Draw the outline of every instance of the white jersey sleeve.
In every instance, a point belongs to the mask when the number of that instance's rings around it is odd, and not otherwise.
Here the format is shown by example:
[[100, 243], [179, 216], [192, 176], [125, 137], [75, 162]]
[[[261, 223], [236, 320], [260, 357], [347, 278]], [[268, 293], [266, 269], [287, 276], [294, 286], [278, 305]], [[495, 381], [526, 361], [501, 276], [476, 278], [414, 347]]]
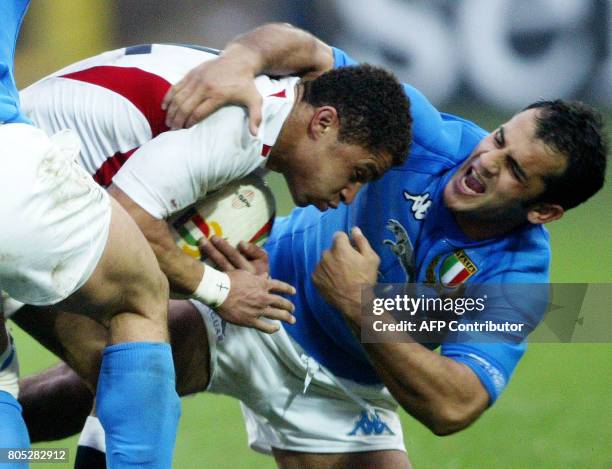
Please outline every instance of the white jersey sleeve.
[[239, 179], [265, 164], [266, 159], [262, 154], [263, 141], [258, 137], [254, 137], [249, 133], [246, 113], [241, 107], [230, 106], [221, 109], [202, 122], [189, 129], [180, 130], [163, 133], [145, 144], [133, 154], [114, 177], [113, 182], [135, 202], [154, 217], [159, 219], [166, 218], [201, 199], [209, 192], [220, 188], [232, 180]]

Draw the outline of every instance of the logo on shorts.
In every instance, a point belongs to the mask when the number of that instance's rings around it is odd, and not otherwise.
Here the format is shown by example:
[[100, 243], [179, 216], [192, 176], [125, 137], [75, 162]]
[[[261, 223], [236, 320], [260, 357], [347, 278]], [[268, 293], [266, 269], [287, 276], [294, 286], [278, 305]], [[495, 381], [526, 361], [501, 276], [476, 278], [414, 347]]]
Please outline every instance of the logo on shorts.
[[387, 424], [383, 422], [378, 412], [370, 413], [363, 411], [358, 418], [352, 431], [347, 434], [349, 436], [355, 436], [361, 433], [366, 436], [377, 435], [382, 435], [386, 432], [390, 435], [394, 435], [394, 433]]
[[225, 335], [226, 321], [221, 318], [217, 313], [210, 309], [207, 312], [213, 326], [215, 334], [216, 340], [220, 342], [223, 341]]

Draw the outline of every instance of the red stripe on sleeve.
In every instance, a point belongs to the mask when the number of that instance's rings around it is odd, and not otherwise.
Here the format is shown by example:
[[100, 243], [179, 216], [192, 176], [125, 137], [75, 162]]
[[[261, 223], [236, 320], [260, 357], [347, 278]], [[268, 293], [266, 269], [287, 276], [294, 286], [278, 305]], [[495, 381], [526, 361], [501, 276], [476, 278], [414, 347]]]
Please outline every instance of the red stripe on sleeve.
[[97, 85], [115, 92], [129, 100], [136, 108], [140, 110], [149, 123], [153, 137], [170, 129], [165, 124], [166, 112], [161, 109], [161, 103], [164, 96], [171, 85], [168, 81], [156, 75], [137, 68], [129, 67], [97, 66], [88, 69], [64, 75], [62, 77]]
[[286, 90], [284, 89], [276, 93], [269, 95], [269, 97], [273, 97], [286, 98]]
[[118, 152], [106, 159], [104, 163], [101, 165], [93, 176], [93, 178], [100, 186], [106, 187], [110, 185], [114, 176], [131, 155], [138, 149], [138, 147], [124, 153]]

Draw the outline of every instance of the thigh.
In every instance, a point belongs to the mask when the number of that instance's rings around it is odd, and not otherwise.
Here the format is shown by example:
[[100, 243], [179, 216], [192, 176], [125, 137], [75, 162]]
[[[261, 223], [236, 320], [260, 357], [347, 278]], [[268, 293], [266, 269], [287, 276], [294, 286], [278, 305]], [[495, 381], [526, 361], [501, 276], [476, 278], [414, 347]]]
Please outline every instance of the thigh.
[[279, 468], [282, 469], [322, 469], [363, 468], [380, 469], [384, 468], [395, 469], [410, 469], [411, 465], [406, 453], [398, 450], [371, 451], [347, 453], [333, 453], [329, 454], [317, 453], [309, 453], [290, 451], [273, 448], [273, 454]]
[[112, 215], [107, 242], [101, 257], [93, 273], [82, 287], [67, 299], [58, 305], [59, 309], [87, 315], [108, 326], [112, 325], [110, 341], [114, 343], [137, 341], [168, 341], [167, 328], [168, 282], [160, 269], [153, 252], [145, 238], [129, 214], [112, 198]]

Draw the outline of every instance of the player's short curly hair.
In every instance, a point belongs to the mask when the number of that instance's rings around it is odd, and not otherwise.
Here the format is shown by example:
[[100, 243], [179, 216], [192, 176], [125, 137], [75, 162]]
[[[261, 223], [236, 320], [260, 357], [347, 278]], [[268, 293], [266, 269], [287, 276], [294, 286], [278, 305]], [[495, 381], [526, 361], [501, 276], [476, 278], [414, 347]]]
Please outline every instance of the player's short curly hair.
[[[366, 64], [356, 66], [344, 67], [328, 71], [315, 79], [303, 82], [303, 101], [313, 106], [331, 106], [336, 109], [340, 124], [338, 140], [342, 142], [361, 146], [381, 158], [386, 154], [392, 157], [392, 165], [399, 165], [404, 162], [412, 139], [411, 130], [412, 121], [409, 100], [397, 78], [391, 73], [383, 69]], [[381, 174], [374, 174], [374, 178], [381, 176]]]
[[607, 163], [608, 144], [603, 131], [604, 124], [601, 115], [594, 109], [580, 102], [573, 102], [561, 100], [537, 101], [524, 109], [539, 109], [536, 121], [535, 137], [543, 141], [548, 147], [564, 156], [567, 160], [567, 168], [561, 175], [545, 178], [546, 188], [536, 201], [559, 204], [566, 210], [573, 208], [585, 201], [601, 189], [604, 183]]

